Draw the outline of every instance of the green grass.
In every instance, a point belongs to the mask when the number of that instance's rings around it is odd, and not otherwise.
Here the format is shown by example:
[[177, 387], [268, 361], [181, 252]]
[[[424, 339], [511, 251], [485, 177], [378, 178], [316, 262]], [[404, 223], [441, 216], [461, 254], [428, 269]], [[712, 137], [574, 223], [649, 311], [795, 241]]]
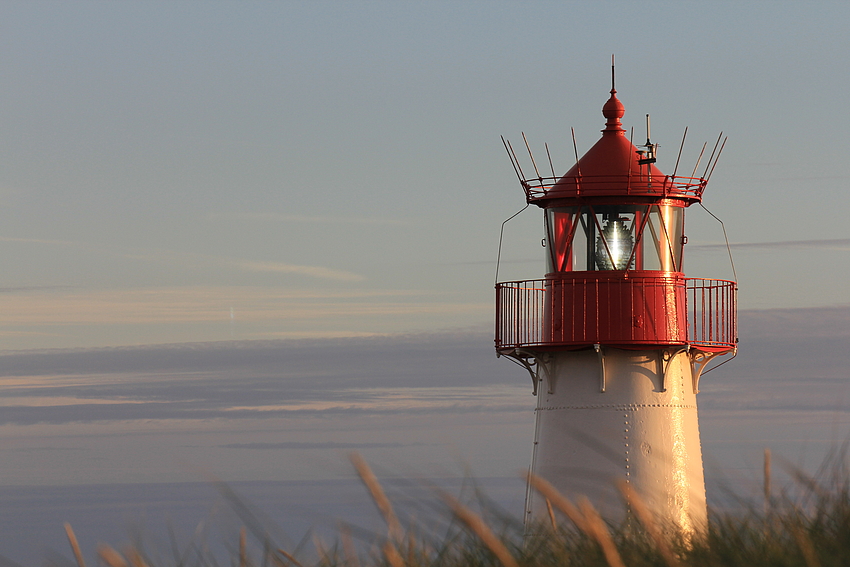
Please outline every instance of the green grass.
[[[261, 525], [232, 492], [229, 496], [248, 529], [242, 528], [229, 563], [243, 567], [408, 567], [520, 567], [567, 566], [571, 567], [778, 566], [824, 567], [850, 565], [850, 479], [843, 451], [825, 467], [829, 474], [810, 476], [791, 470], [794, 482], [772, 495], [769, 465], [765, 467], [765, 501], [752, 506], [741, 503], [735, 511], [711, 512], [706, 531], [685, 537], [665, 529], [646, 513], [638, 496], [624, 489], [624, 502], [628, 499], [630, 514], [619, 526], [604, 522], [588, 502], [571, 503], [542, 482], [534, 481], [538, 489], [553, 505], [549, 521], [533, 526], [530, 537], [519, 520], [505, 515], [481, 497], [468, 506], [435, 488], [435, 498], [442, 510], [442, 522], [431, 528], [399, 520], [379, 481], [360, 457], [352, 457], [352, 462], [386, 522], [386, 532], [378, 534], [354, 526], [342, 527], [337, 541], [330, 545], [315, 539], [291, 553], [276, 546]], [[140, 544], [119, 551], [104, 545], [98, 549], [99, 561], [111, 567], [128, 566], [172, 567], [220, 566], [197, 541], [181, 547], [173, 542], [173, 551], [166, 560], [154, 559]], [[78, 566], [83, 567], [83, 555], [76, 544], [71, 527], [67, 525], [69, 541]]]

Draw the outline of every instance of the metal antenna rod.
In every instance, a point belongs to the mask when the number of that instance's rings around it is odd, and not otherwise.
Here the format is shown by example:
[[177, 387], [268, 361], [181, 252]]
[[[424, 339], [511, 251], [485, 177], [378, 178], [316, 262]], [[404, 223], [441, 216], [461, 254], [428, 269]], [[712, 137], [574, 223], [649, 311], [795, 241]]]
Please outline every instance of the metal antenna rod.
[[577, 178], [576, 183], [576, 187], [579, 193], [581, 192], [581, 174], [580, 163], [577, 151], [577, 147], [574, 129], [575, 128], [571, 127], [572, 141], [573, 141], [575, 158], [576, 160]]
[[695, 178], [696, 171], [701, 161], [701, 159], [703, 155], [707, 145], [707, 142], [705, 142], [699, 155], [699, 156], [692, 173], [691, 178]]
[[[627, 158], [626, 168], [627, 166], [627, 192], [630, 191], [631, 185], [630, 186], [631, 180], [631, 174], [632, 170], [631, 165], [632, 156], [629, 155]], [[633, 143], [634, 127], [632, 126], [630, 129], [630, 137], [629, 139], [630, 147]]]
[[575, 136], [574, 128], [571, 127], [572, 141], [573, 141], [574, 149], [575, 160], [577, 167], [579, 164], [579, 157], [577, 151], [576, 137]]
[[548, 143], [544, 143], [550, 165], [550, 168], [552, 172], [552, 174], [553, 180], [556, 176], [555, 171], [553, 165], [551, 155], [548, 147]]
[[708, 160], [707, 165], [702, 177], [705, 178], [706, 174], [714, 156], [721, 139], [723, 132], [721, 131], [716, 142], [711, 154]]
[[614, 55], [613, 53], [611, 58], [612, 64], [611, 63], [612, 80], [612, 91], [616, 90], [615, 89], [615, 68]]
[[507, 140], [507, 144], [510, 151], [513, 155], [513, 156], [516, 161], [517, 168], [518, 168], [521, 175], [521, 182], [524, 182], [525, 178], [525, 177], [518, 159], [516, 156], [511, 144], [509, 140]]
[[503, 222], [501, 226], [499, 244], [497, 255], [497, 262], [495, 274], [495, 282], [498, 283], [498, 279], [502, 246], [504, 230], [506, 223], [513, 219], [529, 207], [529, 202], [525, 206]]
[[517, 163], [515, 162], [515, 158], [512, 154], [504, 137], [500, 136], [501, 139], [508, 155], [512, 165], [519, 180], [521, 184], [523, 180], [517, 167]]
[[541, 176], [537, 167], [531, 151], [526, 137], [523, 131], [522, 136], [525, 142], [526, 147], [534, 168], [536, 173], [537, 173], [538, 179], [542, 179], [542, 176]]
[[574, 129], [575, 128], [571, 127], [571, 131], [572, 139], [574, 147], [574, 153], [576, 162], [577, 170], [579, 177], [581, 176], [579, 155], [578, 157], [576, 139]]
[[714, 169], [725, 146], [725, 144], [728, 138], [728, 137], [724, 138], [723, 142], [718, 152], [710, 171], [709, 170], [708, 177], [706, 178], [706, 182], [708, 182], [713, 173]]
[[651, 140], [650, 131], [650, 114], [646, 114], [646, 119], [647, 139], [647, 146], [650, 146], [650, 138]]
[[680, 160], [683, 148], [688, 131], [688, 127], [686, 127], [683, 136], [682, 140], [678, 154], [672, 177], [675, 178]]

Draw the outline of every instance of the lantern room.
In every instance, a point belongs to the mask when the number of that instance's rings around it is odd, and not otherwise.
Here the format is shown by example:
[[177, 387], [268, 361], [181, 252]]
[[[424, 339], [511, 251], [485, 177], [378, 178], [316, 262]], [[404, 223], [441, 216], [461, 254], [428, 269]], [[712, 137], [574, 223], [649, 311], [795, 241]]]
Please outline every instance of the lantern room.
[[657, 270], [671, 272], [681, 272], [684, 242], [684, 209], [682, 205], [664, 204], [606, 204], [598, 205], [587, 204], [568, 207], [551, 207], [546, 209], [545, 219], [547, 254], [547, 273], [582, 271]]

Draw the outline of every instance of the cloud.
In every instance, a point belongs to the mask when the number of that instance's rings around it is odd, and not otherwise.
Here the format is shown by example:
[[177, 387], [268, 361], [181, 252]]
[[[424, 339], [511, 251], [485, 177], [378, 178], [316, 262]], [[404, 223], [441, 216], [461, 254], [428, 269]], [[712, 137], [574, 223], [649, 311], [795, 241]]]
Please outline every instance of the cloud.
[[[351, 272], [323, 267], [293, 264], [271, 261], [254, 261], [158, 249], [138, 249], [115, 246], [102, 243], [87, 243], [68, 241], [6, 237], [0, 237], [0, 241], [20, 243], [33, 243], [53, 246], [81, 248], [139, 261], [173, 265], [185, 265], [189, 263], [228, 269], [236, 269], [249, 272], [259, 272], [289, 274], [334, 281], [361, 281], [365, 279], [362, 275]], [[58, 290], [61, 286], [52, 286]], [[26, 289], [24, 288], [8, 288], [12, 289]], [[51, 285], [43, 288], [50, 289]]]
[[398, 225], [409, 224], [409, 222], [400, 219], [392, 218], [370, 217], [326, 216], [316, 216], [294, 215], [269, 212], [235, 213], [212, 213], [207, 217], [211, 220], [228, 219], [255, 221], [286, 222], [314, 224], [331, 224], [335, 225], [342, 224], [387, 225]]
[[426, 445], [423, 443], [404, 443], [392, 442], [388, 443], [372, 442], [347, 443], [343, 442], [279, 442], [277, 443], [234, 443], [218, 446], [222, 448], [243, 449], [268, 450], [297, 449], [306, 450], [347, 449], [348, 450], [359, 450], [375, 448], [396, 448]]
[[[829, 250], [837, 250], [850, 251], [850, 239], [826, 239], [824, 240], [802, 240], [748, 243], [731, 243], [730, 246], [733, 250], [750, 250], [763, 251], [786, 250], [804, 250], [808, 249]], [[706, 252], [717, 251], [726, 251], [726, 244], [707, 244], [703, 245], [690, 245], [687, 247], [688, 251]]]
[[366, 278], [361, 275], [346, 271], [333, 269], [317, 266], [312, 266], [296, 265], [277, 262], [267, 262], [233, 261], [233, 265], [243, 270], [254, 272], [281, 273], [303, 275], [315, 278], [339, 281], [362, 281]]
[[143, 421], [147, 422], [158, 421], [174, 422], [222, 420], [238, 421], [248, 419], [299, 418], [311, 416], [325, 419], [332, 416], [387, 416], [392, 415], [415, 416], [430, 416], [453, 413], [467, 415], [481, 413], [529, 410], [529, 404], [516, 402], [510, 403], [478, 403], [474, 396], [467, 396], [467, 403], [447, 404], [424, 404], [420, 402], [428, 396], [422, 395], [409, 405], [404, 403], [388, 404], [377, 399], [368, 404], [356, 401], [357, 391], [346, 392], [353, 401], [342, 403], [321, 403], [319, 407], [312, 407], [308, 404], [300, 404], [290, 401], [289, 407], [271, 409], [214, 407], [216, 403], [203, 400], [188, 402], [149, 402], [141, 404], [116, 403], [112, 404], [77, 404], [58, 406], [5, 406], [0, 417], [0, 425], [22, 425]]
[[80, 246], [80, 242], [45, 239], [24, 238], [16, 237], [4, 237], [0, 236], [0, 241], [4, 242], [27, 243], [42, 244], [46, 245], [67, 247], [68, 246]]
[[289, 274], [304, 276], [319, 279], [339, 281], [361, 281], [365, 279], [362, 275], [351, 272], [318, 266], [300, 265], [274, 261], [258, 261], [173, 251], [169, 250], [125, 250], [119, 254], [127, 258], [154, 263], [163, 263], [173, 265], [184, 265], [188, 263], [195, 265], [227, 270], [237, 270], [249, 272], [259, 272]]
[[204, 323], [230, 321], [232, 307], [238, 322], [286, 322], [308, 333], [309, 326], [297, 326], [298, 321], [311, 324], [324, 319], [338, 319], [365, 316], [373, 317], [424, 314], [488, 313], [493, 309], [491, 304], [438, 302], [417, 291], [396, 290], [316, 289], [285, 289], [273, 287], [224, 286], [187, 286], [114, 290], [64, 290], [59, 288], [46, 288], [50, 293], [17, 294], [11, 291], [0, 295], [0, 310], [3, 314], [0, 326], [25, 332], [42, 325], [118, 325], [178, 323]]
[[62, 285], [54, 285], [52, 286], [29, 286], [7, 287], [0, 287], [0, 293], [15, 293], [35, 291], [49, 291], [74, 289], [74, 286]]
[[754, 310], [744, 310], [739, 313], [739, 334], [743, 340], [754, 338], [762, 339], [773, 338], [797, 339], [808, 343], [817, 339], [843, 337], [850, 337], [850, 305], [822, 307]]
[[[160, 478], [165, 461], [214, 462], [217, 470], [242, 471], [263, 466], [275, 471], [284, 460], [289, 474], [305, 479], [315, 474], [315, 463], [328, 464], [321, 450], [359, 450], [411, 455], [427, 461], [453, 446], [477, 461], [485, 454], [518, 453], [531, 447], [535, 403], [527, 371], [494, 356], [490, 330], [465, 329], [435, 333], [327, 339], [236, 341], [0, 353], [0, 431], [20, 447], [76, 447], [78, 451], [17, 451], [4, 460], [4, 473], [23, 483], [30, 482], [28, 470], [38, 470], [56, 483], [67, 479], [113, 478], [114, 471], [130, 470], [141, 478]], [[829, 439], [838, 439], [850, 421], [850, 391], [844, 354], [850, 346], [850, 306], [827, 310], [797, 309], [741, 312], [741, 340], [738, 358], [701, 377], [700, 405], [702, 442], [706, 453], [729, 462], [768, 446], [778, 454], [794, 455], [803, 447], [826, 448]], [[822, 328], [816, 337], [805, 334], [821, 320]]]
[[[5, 392], [0, 423], [11, 424], [130, 421], [266, 420], [303, 416], [429, 416], [527, 411], [531, 405], [529, 376], [523, 370], [494, 356], [490, 331], [462, 330], [436, 333], [328, 339], [241, 341], [154, 345], [132, 347], [8, 352], [0, 356], [0, 387]], [[740, 312], [741, 343], [737, 359], [702, 378], [700, 404], [704, 409], [749, 414], [753, 412], [847, 412], [847, 405], [841, 405], [848, 387], [844, 354], [850, 344], [850, 306], [827, 308], [752, 310]]]
[[4, 392], [0, 423], [17, 424], [154, 420], [265, 419], [299, 415], [354, 415], [427, 414], [487, 411], [492, 408], [523, 407], [528, 389], [527, 377], [517, 374], [515, 367], [495, 359], [489, 333], [458, 332], [350, 339], [241, 341], [113, 348], [25, 351], [0, 355], [0, 386]]

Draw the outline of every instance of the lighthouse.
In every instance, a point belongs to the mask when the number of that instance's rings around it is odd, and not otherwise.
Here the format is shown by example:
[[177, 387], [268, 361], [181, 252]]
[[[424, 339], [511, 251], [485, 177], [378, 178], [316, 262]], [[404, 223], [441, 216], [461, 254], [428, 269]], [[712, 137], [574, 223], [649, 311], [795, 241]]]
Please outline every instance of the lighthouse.
[[[718, 155], [716, 143], [703, 174], [678, 175], [678, 159], [672, 175], [665, 175], [656, 165], [656, 145], [650, 142], [647, 116], [647, 144], [636, 147], [620, 123], [625, 111], [612, 81], [610, 96], [601, 109], [606, 122], [600, 139], [561, 176], [542, 177], [530, 151], [535, 177], [526, 177], [510, 143], [505, 143], [528, 203], [544, 210], [546, 274], [540, 279], [496, 283], [496, 355], [510, 358], [528, 371], [537, 400], [531, 471], [570, 498], [585, 496], [611, 518], [624, 510], [617, 483], [628, 482], [660, 520], [684, 533], [698, 532], [707, 520], [705, 490], [696, 401], [701, 375], [713, 358], [737, 351], [736, 282], [727, 280], [687, 278], [684, 273], [685, 209], [700, 202]], [[542, 518], [548, 509], [544, 499], [529, 489], [526, 501], [526, 522]]]

